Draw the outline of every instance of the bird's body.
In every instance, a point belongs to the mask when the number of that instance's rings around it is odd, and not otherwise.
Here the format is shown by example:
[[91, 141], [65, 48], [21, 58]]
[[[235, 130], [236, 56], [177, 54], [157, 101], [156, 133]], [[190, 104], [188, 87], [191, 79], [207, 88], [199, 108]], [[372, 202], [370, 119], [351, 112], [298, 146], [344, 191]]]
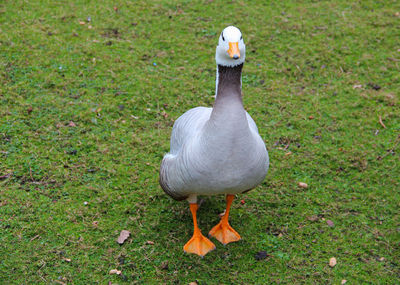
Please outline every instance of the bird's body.
[[185, 199], [192, 195], [238, 194], [253, 188], [263, 180], [268, 170], [268, 155], [263, 141], [258, 133], [257, 126], [249, 114], [244, 110], [240, 94], [235, 94], [234, 90], [227, 90], [225, 95], [222, 90], [217, 97], [214, 108], [199, 107], [191, 109], [178, 118], [173, 127], [171, 138], [171, 151], [163, 159], [161, 169], [161, 185], [166, 192], [175, 199]]
[[[229, 207], [233, 199], [233, 195], [248, 191], [262, 182], [268, 170], [269, 162], [268, 153], [254, 121], [246, 111], [243, 106], [241, 91], [241, 76], [244, 59], [244, 51], [245, 47], [239, 29], [232, 27], [228, 27], [222, 32], [216, 55], [217, 64], [216, 99], [213, 108], [199, 107], [191, 109], [178, 118], [172, 130], [170, 152], [163, 159], [160, 170], [160, 183], [165, 192], [177, 200], [187, 199], [191, 205], [192, 215], [197, 209], [197, 195], [210, 195], [225, 194], [232, 198], [229, 203]], [[196, 234], [197, 221], [195, 227], [194, 241], [188, 241], [185, 250], [202, 255], [212, 249], [209, 240]], [[223, 226], [224, 230], [218, 229], [213, 229], [211, 234], [217, 237], [220, 236], [224, 244], [241, 238], [232, 228], [230, 234], [221, 234], [227, 231], [229, 226], [227, 216]], [[192, 249], [193, 243], [205, 245], [208, 250]], [[238, 42], [229, 41], [229, 49], [224, 48], [225, 36]], [[223, 56], [228, 51], [229, 57]], [[242, 58], [238, 61], [242, 52]]]

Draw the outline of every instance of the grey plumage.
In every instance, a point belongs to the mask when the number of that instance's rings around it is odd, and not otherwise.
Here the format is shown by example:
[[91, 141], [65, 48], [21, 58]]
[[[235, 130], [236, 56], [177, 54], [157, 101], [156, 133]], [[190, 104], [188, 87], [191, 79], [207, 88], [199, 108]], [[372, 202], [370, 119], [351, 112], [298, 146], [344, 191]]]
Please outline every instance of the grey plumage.
[[244, 109], [241, 96], [241, 74], [243, 63], [236, 66], [218, 66], [217, 91], [218, 95], [214, 104], [213, 108], [199, 107], [189, 110], [177, 119], [173, 127], [171, 138], [171, 150], [163, 159], [160, 170], [160, 185], [166, 193], [176, 200], [182, 200], [194, 195], [235, 194], [247, 191], [261, 183], [267, 172], [269, 164], [268, 154], [263, 141], [259, 135], [257, 127], [254, 121]]

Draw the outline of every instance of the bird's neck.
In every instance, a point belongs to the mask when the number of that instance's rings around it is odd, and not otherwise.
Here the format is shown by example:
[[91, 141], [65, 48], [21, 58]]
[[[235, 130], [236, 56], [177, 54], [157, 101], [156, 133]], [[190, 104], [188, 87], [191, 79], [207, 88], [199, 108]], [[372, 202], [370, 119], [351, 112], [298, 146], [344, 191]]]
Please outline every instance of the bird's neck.
[[251, 135], [246, 113], [243, 105], [241, 93], [241, 75], [243, 64], [231, 67], [217, 65], [217, 94], [210, 118], [204, 127], [203, 138], [202, 143], [204, 154], [215, 155], [209, 150], [217, 148], [218, 151], [226, 154], [236, 148], [247, 144]]
[[217, 74], [216, 87], [217, 91], [216, 98], [213, 108], [211, 119], [214, 120], [223, 120], [238, 119], [239, 117], [243, 117], [244, 113], [245, 113], [242, 100], [241, 89], [241, 76], [243, 64], [231, 67], [219, 65], [217, 67]]
[[216, 80], [216, 103], [218, 100], [218, 98], [228, 97], [235, 97], [241, 99], [241, 78], [243, 63], [236, 66], [227, 66], [217, 65]]

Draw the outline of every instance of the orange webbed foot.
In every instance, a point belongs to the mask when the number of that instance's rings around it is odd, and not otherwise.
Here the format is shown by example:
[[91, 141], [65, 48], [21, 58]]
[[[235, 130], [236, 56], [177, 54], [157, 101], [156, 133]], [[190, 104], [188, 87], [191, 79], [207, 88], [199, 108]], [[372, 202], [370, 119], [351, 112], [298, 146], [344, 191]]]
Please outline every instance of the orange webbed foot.
[[207, 238], [200, 233], [195, 233], [191, 239], [187, 242], [183, 248], [185, 252], [189, 253], [193, 253], [198, 255], [202, 257], [208, 253], [216, 248], [214, 244]]
[[228, 222], [222, 220], [214, 227], [213, 227], [209, 233], [209, 236], [213, 236], [214, 237], [223, 244], [225, 245], [231, 242], [239, 241], [241, 238], [239, 234], [230, 226]]
[[215, 245], [207, 238], [203, 236], [197, 224], [197, 216], [196, 214], [198, 207], [197, 203], [190, 203], [190, 209], [192, 214], [194, 227], [193, 235], [191, 239], [185, 244], [183, 248], [185, 252], [189, 253], [193, 253], [198, 255], [202, 257], [210, 251], [215, 249]]
[[220, 223], [219, 223], [214, 227], [213, 227], [209, 233], [209, 236], [213, 236], [223, 244], [225, 245], [231, 242], [239, 241], [241, 238], [239, 234], [230, 226], [228, 221], [230, 209], [232, 203], [235, 196], [233, 195], [228, 194], [226, 197], [226, 202], [227, 202], [225, 214], [222, 217]]

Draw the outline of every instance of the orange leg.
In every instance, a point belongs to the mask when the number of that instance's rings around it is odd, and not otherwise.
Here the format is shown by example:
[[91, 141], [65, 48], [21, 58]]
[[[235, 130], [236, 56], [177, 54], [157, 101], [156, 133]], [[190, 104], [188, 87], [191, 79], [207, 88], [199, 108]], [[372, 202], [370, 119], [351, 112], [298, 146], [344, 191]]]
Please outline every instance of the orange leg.
[[230, 209], [233, 200], [235, 196], [233, 195], [227, 195], [226, 198], [227, 205], [226, 206], [226, 210], [224, 215], [221, 219], [221, 221], [214, 227], [213, 227], [209, 233], [209, 236], [213, 236], [223, 244], [225, 245], [231, 242], [233, 242], [237, 241], [241, 239], [240, 235], [230, 226], [228, 221]]
[[190, 209], [192, 214], [194, 227], [194, 232], [192, 238], [187, 242], [183, 248], [185, 252], [192, 253], [196, 254], [203, 257], [206, 254], [210, 251], [215, 249], [215, 245], [207, 238], [202, 235], [200, 230], [198, 227], [197, 222], [197, 218], [196, 214], [198, 207], [197, 203], [190, 203]]

